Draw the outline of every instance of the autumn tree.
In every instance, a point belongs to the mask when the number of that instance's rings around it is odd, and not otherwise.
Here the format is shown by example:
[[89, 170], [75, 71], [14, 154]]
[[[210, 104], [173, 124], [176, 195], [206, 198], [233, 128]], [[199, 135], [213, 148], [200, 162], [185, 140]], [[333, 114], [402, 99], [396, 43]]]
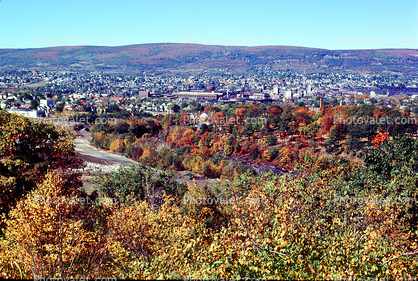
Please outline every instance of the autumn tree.
[[224, 127], [226, 123], [226, 119], [225, 115], [221, 112], [215, 112], [212, 117], [215, 130], [215, 132], [217, 131], [219, 127]]
[[110, 144], [109, 149], [113, 151], [123, 152], [124, 143], [123, 140], [119, 139], [116, 139]]
[[[73, 168], [77, 168], [81, 166], [83, 162], [74, 154], [74, 146], [71, 133], [63, 129], [57, 128], [50, 123], [35, 122], [25, 117], [9, 113], [4, 110], [0, 110], [0, 209], [0, 213], [6, 212], [19, 199], [25, 194], [31, 191], [34, 186], [41, 180], [48, 170]], [[77, 182], [79, 177], [75, 174], [68, 178], [70, 186], [72, 181]]]
[[240, 108], [236, 110], [235, 113], [237, 117], [238, 117], [236, 121], [237, 121], [237, 124], [241, 124], [243, 123], [243, 119], [245, 114], [246, 108]]
[[[88, 208], [88, 197], [81, 197], [79, 192], [68, 190], [65, 181], [56, 172], [47, 173], [43, 182], [26, 197], [18, 202], [14, 208], [10, 211], [9, 218], [5, 220], [4, 237], [0, 239], [0, 266], [4, 277], [14, 278], [20, 275], [21, 278], [93, 278], [109, 276], [105, 269], [109, 264], [109, 256], [106, 246], [106, 231], [93, 231], [85, 219], [89, 216], [82, 208]], [[96, 217], [98, 213], [90, 213], [91, 217]], [[106, 203], [113, 204], [111, 200]], [[10, 266], [15, 263], [16, 267]]]

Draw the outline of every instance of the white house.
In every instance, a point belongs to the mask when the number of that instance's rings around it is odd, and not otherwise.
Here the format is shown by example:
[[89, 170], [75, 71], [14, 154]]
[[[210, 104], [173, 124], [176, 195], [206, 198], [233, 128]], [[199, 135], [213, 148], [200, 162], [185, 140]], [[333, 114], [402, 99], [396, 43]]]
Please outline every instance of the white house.
[[54, 103], [55, 102], [51, 99], [41, 99], [40, 102], [40, 106], [45, 107], [53, 107]]
[[31, 110], [13, 109], [6, 110], [11, 113], [15, 113], [26, 117], [32, 118], [45, 117], [45, 111], [43, 110]]

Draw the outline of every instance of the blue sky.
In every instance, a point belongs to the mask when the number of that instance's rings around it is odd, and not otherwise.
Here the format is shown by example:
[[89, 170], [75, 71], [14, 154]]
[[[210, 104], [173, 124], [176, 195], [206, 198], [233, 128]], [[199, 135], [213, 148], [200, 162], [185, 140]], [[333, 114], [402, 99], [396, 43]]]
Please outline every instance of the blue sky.
[[368, 0], [356, 1], [320, 0], [316, 1], [300, 0], [287, 1], [273, 0], [242, 1], [216, 0], [209, 1], [181, 0], [125, 0], [119, 1], [99, 0], [0, 0], [0, 48], [34, 48], [58, 46], [91, 45], [116, 46], [133, 44], [170, 42], [175, 43], [196, 43], [212, 45], [240, 45], [247, 46], [270, 45], [283, 45], [333, 49], [353, 49], [418, 48], [418, 0], [386, 1]]

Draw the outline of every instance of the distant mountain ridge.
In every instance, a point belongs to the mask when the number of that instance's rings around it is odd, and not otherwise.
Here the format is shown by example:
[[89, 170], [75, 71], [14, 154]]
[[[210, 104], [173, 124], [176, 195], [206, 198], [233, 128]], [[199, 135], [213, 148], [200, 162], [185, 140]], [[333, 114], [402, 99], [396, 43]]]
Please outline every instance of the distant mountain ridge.
[[31, 69], [49, 71], [106, 72], [141, 73], [139, 72], [170, 74], [168, 73], [198, 72], [204, 70], [247, 73], [262, 69], [279, 70], [284, 70], [288, 69], [310, 71], [337, 71], [348, 70], [372, 73], [381, 73], [387, 71], [399, 73], [418, 74], [418, 49], [387, 49], [365, 50], [332, 50], [287, 46], [258, 46], [254, 47], [206, 45], [174, 43], [156, 43], [121, 46], [76, 46], [21, 49], [0, 49], [0, 70], [7, 69]]

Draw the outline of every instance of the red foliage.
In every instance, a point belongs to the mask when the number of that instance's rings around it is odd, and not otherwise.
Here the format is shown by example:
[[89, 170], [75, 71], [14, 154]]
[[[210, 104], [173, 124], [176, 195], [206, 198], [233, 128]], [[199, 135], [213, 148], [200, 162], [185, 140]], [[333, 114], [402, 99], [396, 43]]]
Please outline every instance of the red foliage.
[[307, 119], [306, 116], [298, 116], [296, 119], [296, 123], [299, 125], [301, 123], [306, 123]]
[[268, 111], [271, 116], [275, 117], [281, 114], [282, 112], [282, 110], [281, 110], [276, 107], [269, 109]]
[[324, 121], [323, 125], [323, 129], [324, 133], [329, 133], [330, 129], [333, 125], [333, 120], [329, 117], [330, 118], [326, 118]]
[[222, 169], [223, 170], [225, 166], [224, 161], [223, 160], [220, 164], [219, 169], [222, 173]]

